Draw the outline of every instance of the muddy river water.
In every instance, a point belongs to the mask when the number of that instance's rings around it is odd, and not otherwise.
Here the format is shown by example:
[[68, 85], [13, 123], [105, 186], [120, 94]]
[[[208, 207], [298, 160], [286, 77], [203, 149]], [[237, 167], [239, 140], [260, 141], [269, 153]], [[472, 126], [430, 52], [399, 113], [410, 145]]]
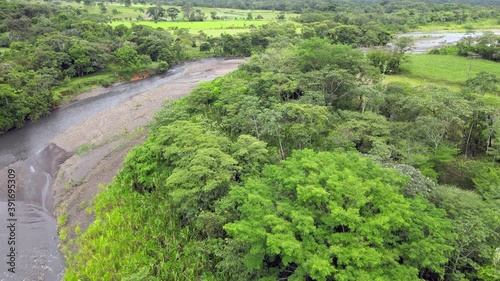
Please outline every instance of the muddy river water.
[[[170, 83], [181, 83], [188, 77], [198, 82], [212, 80], [218, 76], [217, 71], [218, 67], [229, 67], [222, 64], [226, 59], [204, 59], [199, 61], [187, 63], [174, 67], [165, 74], [144, 79], [144, 80], [112, 86], [98, 95], [70, 103], [54, 111], [49, 115], [35, 122], [29, 123], [20, 129], [13, 130], [0, 135], [0, 280], [61, 280], [64, 273], [64, 260], [58, 248], [57, 220], [54, 216], [54, 204], [50, 194], [51, 186], [61, 164], [73, 154], [53, 144], [52, 140], [74, 126], [94, 116], [104, 112], [137, 95], [157, 88]], [[210, 65], [214, 68], [206, 68], [202, 71], [195, 71], [198, 64]], [[7, 203], [10, 194], [15, 194], [15, 202]], [[9, 193], [9, 185], [15, 193]]]
[[[432, 49], [441, 47], [454, 45], [463, 38], [467, 36], [471, 36], [474, 37], [482, 35], [483, 31], [478, 31], [472, 34], [456, 32], [435, 32], [431, 33], [427, 32], [413, 32], [405, 33], [398, 36], [406, 36], [413, 37], [415, 40], [414, 48], [412, 49], [411, 53], [416, 54], [426, 53]], [[494, 33], [498, 35], [500, 34], [500, 30], [490, 30]]]

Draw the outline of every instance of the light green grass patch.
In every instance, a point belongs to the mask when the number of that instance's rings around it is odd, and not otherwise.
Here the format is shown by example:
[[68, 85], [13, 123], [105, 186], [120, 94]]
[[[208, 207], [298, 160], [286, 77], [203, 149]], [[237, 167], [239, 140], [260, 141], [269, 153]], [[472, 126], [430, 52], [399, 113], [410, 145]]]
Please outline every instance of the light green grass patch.
[[[500, 76], [500, 64], [495, 62], [481, 59], [471, 59], [464, 57], [448, 55], [408, 55], [408, 60], [401, 65], [402, 73], [395, 75], [389, 75], [385, 76], [384, 83], [398, 82], [406, 84], [412, 87], [423, 85], [429, 85], [442, 87], [446, 87], [454, 91], [461, 91], [467, 79], [475, 76], [481, 71], [493, 73]], [[482, 96], [477, 95], [477, 98], [487, 104], [500, 107], [500, 97], [492, 94], [487, 94]]]
[[58, 226], [61, 227], [65, 225], [68, 219], [68, 215], [66, 214], [64, 214], [58, 218]]
[[119, 77], [111, 72], [98, 72], [80, 77], [70, 78], [69, 82], [65, 83], [58, 87], [53, 90], [56, 95], [63, 99], [59, 103], [64, 103], [73, 96], [80, 93], [90, 90], [96, 87], [103, 86], [108, 86], [114, 82], [119, 81]]
[[460, 91], [461, 88], [460, 85], [453, 83], [448, 83], [433, 81], [431, 81], [425, 78], [415, 77], [410, 77], [402, 75], [387, 75], [386, 77], [385, 75], [384, 83], [386, 84], [394, 82], [406, 84], [410, 86], [411, 87], [416, 87], [422, 85], [429, 85], [441, 87], [446, 87], [454, 91]]
[[500, 66], [498, 63], [481, 59], [472, 59], [465, 57], [449, 55], [432, 55], [423, 54], [419, 55], [408, 55], [408, 61], [404, 62], [401, 66], [402, 71], [401, 75], [405, 77], [423, 79], [429, 82], [436, 83], [461, 85], [469, 78], [476, 76], [479, 72], [484, 71], [496, 74], [496, 75], [500, 76]]
[[478, 99], [483, 102], [484, 102], [484, 104], [500, 107], [500, 96], [491, 94], [486, 94], [482, 96], [478, 96]]
[[79, 156], [83, 156], [87, 154], [90, 150], [94, 148], [95, 145], [93, 143], [90, 143], [83, 145], [77, 148], [76, 150], [76, 154]]
[[0, 53], [1, 53], [5, 52], [9, 50], [9, 48], [1, 47], [0, 48]]

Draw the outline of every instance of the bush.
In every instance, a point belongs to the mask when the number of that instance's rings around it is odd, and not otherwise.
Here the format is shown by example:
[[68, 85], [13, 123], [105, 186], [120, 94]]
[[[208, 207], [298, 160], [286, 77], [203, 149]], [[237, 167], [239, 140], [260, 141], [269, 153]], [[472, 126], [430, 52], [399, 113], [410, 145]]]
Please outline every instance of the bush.
[[199, 50], [203, 52], [209, 52], [211, 49], [211, 44], [208, 42], [204, 42], [200, 44]]
[[378, 67], [382, 73], [387, 74], [394, 73], [398, 73], [400, 70], [400, 65], [402, 61], [403, 57], [403, 53], [396, 53], [388, 50], [380, 49], [373, 49], [368, 52], [367, 56], [373, 66]]
[[169, 64], [165, 61], [161, 61], [158, 66], [156, 72], [157, 73], [162, 73], [168, 70], [169, 66]]
[[112, 80], [114, 79], [108, 78], [103, 78], [98, 80], [99, 85], [100, 85], [104, 87], [108, 87], [112, 85], [114, 81]]
[[458, 48], [455, 46], [443, 46], [445, 47], [433, 49], [428, 52], [429, 54], [444, 55], [457, 55], [458, 53]]

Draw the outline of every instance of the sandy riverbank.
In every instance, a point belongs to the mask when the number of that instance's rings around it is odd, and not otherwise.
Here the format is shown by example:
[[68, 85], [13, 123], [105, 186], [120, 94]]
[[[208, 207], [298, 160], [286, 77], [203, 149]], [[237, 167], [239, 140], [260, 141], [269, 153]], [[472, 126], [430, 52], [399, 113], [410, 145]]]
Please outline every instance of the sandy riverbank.
[[[59, 226], [59, 231], [68, 232], [68, 237], [65, 241], [61, 241], [61, 245], [71, 247], [71, 242], [75, 237], [74, 229], [78, 225], [83, 232], [93, 220], [92, 215], [87, 212], [91, 207], [94, 196], [100, 191], [99, 185], [105, 185], [110, 183], [121, 167], [121, 163], [130, 149], [144, 140], [146, 133], [145, 126], [153, 120], [155, 112], [159, 110], [166, 99], [176, 99], [189, 93], [202, 81], [207, 81], [234, 71], [242, 63], [246, 61], [243, 59], [233, 59], [224, 61], [202, 62], [187, 67], [170, 83], [139, 94], [121, 103], [114, 107], [72, 127], [51, 141], [62, 150], [75, 153], [62, 164], [52, 186], [52, 194], [54, 201], [56, 217], [60, 220], [64, 217], [64, 224]], [[98, 94], [105, 94], [106, 90], [93, 90], [92, 93], [85, 94], [81, 97], [92, 97]]]

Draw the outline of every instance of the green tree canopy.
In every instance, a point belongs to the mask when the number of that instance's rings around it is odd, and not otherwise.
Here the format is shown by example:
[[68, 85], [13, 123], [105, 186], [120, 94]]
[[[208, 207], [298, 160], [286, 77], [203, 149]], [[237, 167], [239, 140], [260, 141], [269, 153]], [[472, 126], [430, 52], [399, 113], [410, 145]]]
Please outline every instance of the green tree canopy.
[[147, 12], [146, 12], [148, 16], [152, 18], [155, 23], [158, 22], [159, 19], [165, 16], [165, 9], [159, 4], [154, 7], [152, 7], [148, 8]]
[[167, 15], [172, 19], [172, 21], [176, 19], [177, 18], [179, 13], [180, 13], [180, 10], [174, 7], [169, 7], [166, 11]]
[[250, 246], [244, 257], [244, 263], [248, 269], [248, 276], [260, 276], [273, 279], [286, 277], [290, 280], [303, 280], [309, 278], [317, 280], [417, 280], [425, 274], [444, 275], [444, 264], [451, 249], [446, 243], [450, 238], [451, 225], [444, 213], [422, 198], [406, 199], [400, 192], [407, 179], [393, 170], [383, 168], [377, 164], [354, 153], [322, 152], [317, 153], [310, 150], [297, 151], [280, 165], [267, 166], [262, 177], [249, 179], [243, 187], [233, 187], [229, 195], [239, 204], [240, 220], [224, 226], [230, 237]]

